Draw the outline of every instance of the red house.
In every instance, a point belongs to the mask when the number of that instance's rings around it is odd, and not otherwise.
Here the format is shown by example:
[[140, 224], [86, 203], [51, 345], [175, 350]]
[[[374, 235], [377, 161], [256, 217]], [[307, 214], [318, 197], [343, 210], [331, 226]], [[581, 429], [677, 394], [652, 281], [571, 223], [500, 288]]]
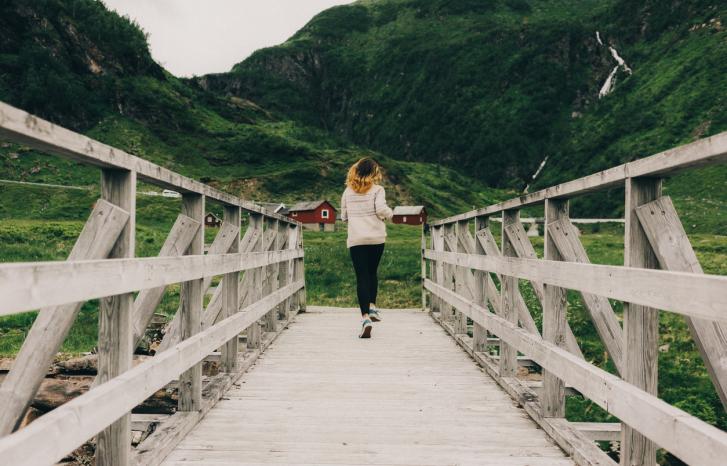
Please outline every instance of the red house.
[[424, 206], [396, 206], [393, 212], [394, 214], [392, 222], [396, 224], [419, 225], [425, 224], [427, 220], [427, 214]]
[[335, 231], [335, 226], [337, 210], [328, 200], [320, 200], [319, 201], [299, 202], [290, 207], [288, 213], [289, 217], [302, 223], [305, 229], [321, 231]]

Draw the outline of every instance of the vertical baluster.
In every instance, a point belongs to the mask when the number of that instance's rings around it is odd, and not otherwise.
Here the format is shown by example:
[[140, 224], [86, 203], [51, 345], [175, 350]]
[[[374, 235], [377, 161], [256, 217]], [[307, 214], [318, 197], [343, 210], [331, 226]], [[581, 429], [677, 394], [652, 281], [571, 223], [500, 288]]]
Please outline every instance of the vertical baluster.
[[[444, 250], [443, 227], [441, 226], [434, 226], [431, 231], [432, 243], [432, 249], [440, 252]], [[441, 286], [444, 286], [444, 271], [442, 261], [432, 261], [432, 281]], [[439, 312], [441, 320], [444, 320], [444, 305], [441, 299], [433, 295], [432, 296], [432, 312]]]
[[[474, 303], [487, 308], [487, 286], [488, 272], [476, 270], [474, 274], [475, 278], [474, 297]], [[474, 322], [473, 327], [473, 351], [488, 353], [487, 339], [488, 337], [486, 328]], [[475, 218], [475, 238], [477, 238], [477, 232], [488, 228], [488, 217], [484, 216], [479, 216]], [[486, 253], [480, 241], [475, 240], [475, 254], [485, 255]]]
[[[518, 318], [515, 299], [516, 301], [518, 289], [518, 279], [514, 277], [503, 275], [501, 277], [501, 288], [502, 310], [503, 317], [513, 324], [517, 326]], [[499, 368], [501, 377], [514, 377], [517, 373], [518, 364], [517, 361], [517, 350], [512, 346], [501, 339], [500, 344], [500, 353]], [[501, 244], [503, 257], [516, 257], [516, 252], [513, 246], [508, 239], [506, 234], [505, 229], [509, 224], [519, 221], [519, 210], [507, 210], [502, 212], [502, 227]]]
[[[180, 309], [181, 315], [180, 342], [201, 331], [201, 320], [203, 305], [203, 278], [182, 282], [180, 292]], [[200, 362], [180, 375], [179, 386], [179, 398], [178, 405], [180, 411], [198, 411], [201, 407], [201, 383], [202, 363]], [[203, 195], [192, 193], [184, 193], [182, 197], [182, 213], [200, 223], [200, 228], [191, 243], [187, 251], [187, 255], [202, 255], [204, 251], [204, 233], [205, 199]]]
[[[103, 383], [123, 373], [131, 368], [134, 347], [132, 322], [134, 296], [132, 292], [100, 299], [98, 339], [98, 382]], [[135, 233], [136, 173], [132, 171], [106, 169], [102, 171], [101, 187], [102, 198], [129, 212], [129, 220], [117, 240], [108, 258], [130, 258], [135, 256]], [[131, 413], [127, 413], [97, 435], [96, 463], [101, 466], [112, 465], [129, 465], [131, 442]]]
[[[253, 275], [250, 281], [250, 289], [248, 293], [249, 298], [247, 302], [251, 304], [262, 298], [263, 274], [264, 267], [259, 267], [245, 272]], [[256, 230], [258, 239], [250, 252], [261, 252], [264, 246], [263, 225], [263, 215], [251, 212], [250, 217], [250, 223], [249, 228]], [[262, 341], [261, 335], [262, 331], [259, 323], [255, 321], [247, 330], [247, 347], [250, 349], [260, 349]]]
[[[265, 244], [269, 244], [268, 251], [274, 251], [278, 250], [278, 232], [279, 222], [275, 219], [265, 217], [265, 229], [264, 233], [265, 239]], [[276, 290], [278, 282], [278, 264], [270, 264], [265, 267], [265, 280], [263, 286], [263, 295], [267, 296]], [[277, 329], [277, 310], [274, 308], [266, 314], [263, 319], [264, 325], [264, 331], [269, 332], [275, 332]]]
[[[239, 311], [239, 288], [240, 272], [236, 271], [225, 275], [223, 279], [223, 317], [226, 318], [231, 316]], [[237, 368], [238, 342], [239, 342], [238, 335], [236, 335], [222, 347], [222, 370], [229, 372], [235, 372]], [[224, 205], [224, 222], [228, 223], [240, 228], [241, 224], [241, 214], [239, 206]], [[228, 251], [230, 253], [236, 253], [240, 252], [240, 235], [239, 230]]]
[[[657, 395], [658, 337], [658, 326], [659, 314], [658, 310], [630, 303], [624, 303], [623, 329], [624, 333], [624, 380], [652, 394]], [[624, 265], [628, 267], [651, 268], [658, 268], [658, 261], [637, 216], [636, 208], [657, 199], [661, 196], [661, 180], [653, 178], [628, 178], [626, 182], [625, 229], [625, 240]], [[621, 464], [631, 466], [652, 466], [656, 464], [656, 445], [638, 432], [624, 424], [622, 429]]]
[[427, 265], [426, 261], [424, 257], [424, 253], [427, 247], [427, 231], [428, 229], [426, 224], [422, 224], [421, 233], [421, 258], [420, 256], [421, 266], [421, 301], [422, 309], [425, 310], [427, 309], [427, 293], [424, 287], [424, 282], [427, 277]]
[[[566, 348], [567, 319], [567, 290], [553, 285], [545, 284], [543, 294], [543, 337], [545, 341], [555, 344], [560, 347]], [[545, 369], [543, 375], [543, 395], [541, 400], [544, 417], [565, 417], [565, 394], [563, 381]], [[545, 205], [545, 249], [544, 260], [558, 261], [563, 260], [551, 236], [548, 226], [552, 223], [569, 216], [569, 204], [567, 200], [555, 199], [547, 199]]]
[[[455, 288], [457, 293], [467, 299], [472, 299], [473, 297], [470, 292], [469, 286], [471, 286], [471, 272], [467, 267], [455, 266]], [[467, 235], [469, 226], [469, 222], [465, 220], [456, 223], [454, 227], [454, 251], [460, 253], [467, 253], [464, 244], [467, 240]], [[466, 314], [456, 311], [455, 313], [454, 330], [456, 334], [467, 334], [468, 330]]]

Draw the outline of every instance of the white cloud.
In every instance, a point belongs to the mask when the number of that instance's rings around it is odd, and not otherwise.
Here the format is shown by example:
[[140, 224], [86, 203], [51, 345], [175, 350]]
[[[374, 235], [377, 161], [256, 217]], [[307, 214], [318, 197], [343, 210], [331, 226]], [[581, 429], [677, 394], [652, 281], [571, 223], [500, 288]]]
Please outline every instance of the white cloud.
[[257, 49], [282, 43], [310, 20], [317, 13], [335, 5], [352, 3], [352, 0], [102, 0], [109, 8], [133, 19], [148, 33], [152, 54], [157, 61], [176, 76], [189, 76], [209, 73], [229, 71], [233, 65], [241, 61]]

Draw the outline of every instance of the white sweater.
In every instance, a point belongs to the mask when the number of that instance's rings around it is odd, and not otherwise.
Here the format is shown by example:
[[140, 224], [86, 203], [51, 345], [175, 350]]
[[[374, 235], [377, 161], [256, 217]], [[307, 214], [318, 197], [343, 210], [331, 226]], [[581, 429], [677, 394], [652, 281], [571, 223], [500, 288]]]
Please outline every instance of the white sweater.
[[387, 235], [384, 220], [393, 218], [393, 211], [387, 206], [384, 187], [374, 184], [367, 193], [360, 194], [347, 187], [342, 195], [341, 204], [341, 216], [343, 221], [348, 223], [348, 232], [347, 247], [362, 245], [383, 244]]

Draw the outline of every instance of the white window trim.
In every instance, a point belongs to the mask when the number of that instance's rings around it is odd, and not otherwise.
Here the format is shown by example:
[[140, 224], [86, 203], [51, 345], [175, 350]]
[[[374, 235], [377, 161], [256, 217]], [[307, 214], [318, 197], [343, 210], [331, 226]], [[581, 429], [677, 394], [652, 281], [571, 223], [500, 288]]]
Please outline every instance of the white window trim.
[[321, 212], [321, 217], [324, 219], [328, 219], [330, 218], [329, 214], [329, 210], [327, 209], [322, 209]]
[[407, 221], [407, 217], [405, 215], [403, 218], [403, 222], [406, 222]]

